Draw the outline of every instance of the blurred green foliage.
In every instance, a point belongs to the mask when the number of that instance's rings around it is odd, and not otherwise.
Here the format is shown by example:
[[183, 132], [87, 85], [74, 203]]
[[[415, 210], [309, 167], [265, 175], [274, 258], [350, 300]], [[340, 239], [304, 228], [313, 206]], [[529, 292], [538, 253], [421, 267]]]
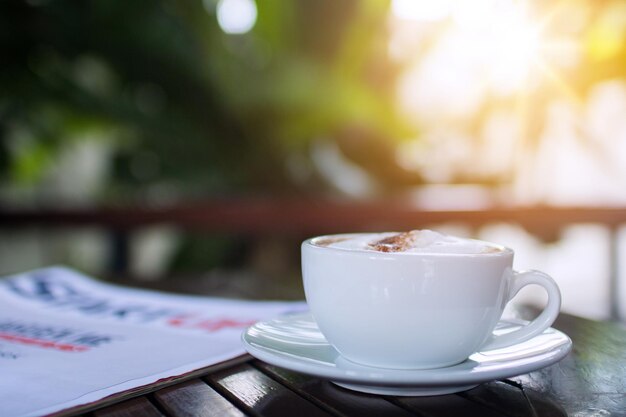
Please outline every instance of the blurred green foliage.
[[[392, 88], [396, 70], [383, 60], [386, 45], [384, 25], [388, 6], [386, 1], [362, 0], [285, 1], [267, 0], [257, 2], [258, 18], [252, 32], [239, 35], [226, 35], [217, 24], [214, 0], [139, 0], [129, 1], [13, 0], [0, 2], [0, 173], [5, 183], [28, 185], [41, 181], [65, 145], [87, 139], [105, 141], [111, 148], [111, 173], [99, 199], [139, 197], [151, 186], [165, 184], [185, 198], [252, 190], [287, 190], [295, 188], [284, 162], [289, 155], [304, 155], [313, 138], [333, 135], [354, 124], [396, 139], [405, 135], [407, 128], [396, 117]], [[309, 186], [313, 189], [322, 185], [313, 178]]]

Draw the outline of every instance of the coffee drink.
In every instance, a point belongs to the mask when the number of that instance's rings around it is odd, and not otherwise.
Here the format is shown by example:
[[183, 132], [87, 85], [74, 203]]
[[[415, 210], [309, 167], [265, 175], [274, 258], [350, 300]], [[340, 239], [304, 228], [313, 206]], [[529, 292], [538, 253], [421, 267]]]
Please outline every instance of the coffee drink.
[[449, 254], [453, 253], [466, 254], [495, 253], [504, 249], [501, 247], [481, 241], [447, 235], [430, 230], [413, 230], [406, 232], [398, 232], [362, 234], [351, 234], [322, 237], [311, 240], [314, 245], [340, 249], [406, 253], [438, 253]]
[[[558, 285], [547, 275], [537, 271], [517, 272], [512, 269], [514, 251], [497, 244], [451, 236], [428, 230], [372, 234], [344, 234], [316, 237], [302, 243], [302, 270], [306, 300], [321, 332], [345, 359], [368, 366], [399, 369], [422, 369], [448, 366], [464, 361], [474, 352], [505, 347], [527, 340], [541, 333], [550, 326], [558, 315], [561, 300]], [[535, 320], [508, 334], [495, 335], [493, 331], [506, 305], [520, 289], [531, 284], [541, 285], [548, 294], [548, 304]]]

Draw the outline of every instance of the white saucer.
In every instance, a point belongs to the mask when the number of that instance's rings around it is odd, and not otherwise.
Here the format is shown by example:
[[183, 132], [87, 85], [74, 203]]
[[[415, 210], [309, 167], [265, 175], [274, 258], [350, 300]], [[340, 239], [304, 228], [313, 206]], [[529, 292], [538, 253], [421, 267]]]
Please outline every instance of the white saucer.
[[[447, 394], [470, 389], [481, 383], [527, 373], [556, 363], [568, 354], [572, 346], [570, 338], [560, 331], [550, 328], [540, 335], [528, 341], [506, 348], [475, 353], [468, 360], [450, 367], [422, 370], [401, 370], [369, 367], [346, 360], [327, 342], [310, 313], [301, 313], [256, 323], [245, 331], [242, 337], [245, 348], [251, 355], [270, 364], [330, 380], [340, 386], [362, 392], [387, 395], [418, 396]], [[522, 321], [503, 321], [497, 325], [496, 333], [504, 333], [517, 329]]]

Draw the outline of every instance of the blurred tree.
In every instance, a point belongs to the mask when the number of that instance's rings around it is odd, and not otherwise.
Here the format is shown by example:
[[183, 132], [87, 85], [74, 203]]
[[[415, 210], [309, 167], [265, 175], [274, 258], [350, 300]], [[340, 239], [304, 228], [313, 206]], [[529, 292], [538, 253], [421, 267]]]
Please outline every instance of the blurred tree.
[[[386, 1], [263, 1], [256, 4], [258, 15], [254, 28], [246, 34], [227, 34], [220, 28], [216, 15], [217, 1], [138, 0], [131, 2], [100, 0], [81, 2], [65, 0], [35, 0], [0, 2], [0, 49], [3, 63], [0, 78], [0, 172], [7, 182], [29, 186], [42, 181], [68, 143], [90, 138], [105, 141], [111, 149], [111, 176], [98, 199], [129, 196], [135, 198], [162, 191], [165, 195], [191, 198], [236, 191], [293, 189], [294, 182], [285, 166], [288, 154], [305, 154], [308, 145], [313, 138], [335, 135], [347, 126], [356, 125], [392, 138], [401, 138], [407, 131], [395, 114], [392, 88], [395, 69], [384, 64]], [[321, 187], [314, 177], [308, 185], [313, 188]]]

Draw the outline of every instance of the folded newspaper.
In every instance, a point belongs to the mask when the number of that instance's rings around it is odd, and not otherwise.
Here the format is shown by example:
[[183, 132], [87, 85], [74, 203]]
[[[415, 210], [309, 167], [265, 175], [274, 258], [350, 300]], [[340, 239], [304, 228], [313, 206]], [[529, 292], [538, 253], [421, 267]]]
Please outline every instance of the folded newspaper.
[[177, 295], [121, 287], [102, 283], [65, 267], [51, 267], [0, 279], [0, 417], [42, 416], [82, 410], [93, 405], [117, 400], [163, 383], [188, 376], [204, 368], [240, 358], [245, 353], [240, 339], [243, 329], [257, 321], [306, 308], [304, 302], [266, 302]]

